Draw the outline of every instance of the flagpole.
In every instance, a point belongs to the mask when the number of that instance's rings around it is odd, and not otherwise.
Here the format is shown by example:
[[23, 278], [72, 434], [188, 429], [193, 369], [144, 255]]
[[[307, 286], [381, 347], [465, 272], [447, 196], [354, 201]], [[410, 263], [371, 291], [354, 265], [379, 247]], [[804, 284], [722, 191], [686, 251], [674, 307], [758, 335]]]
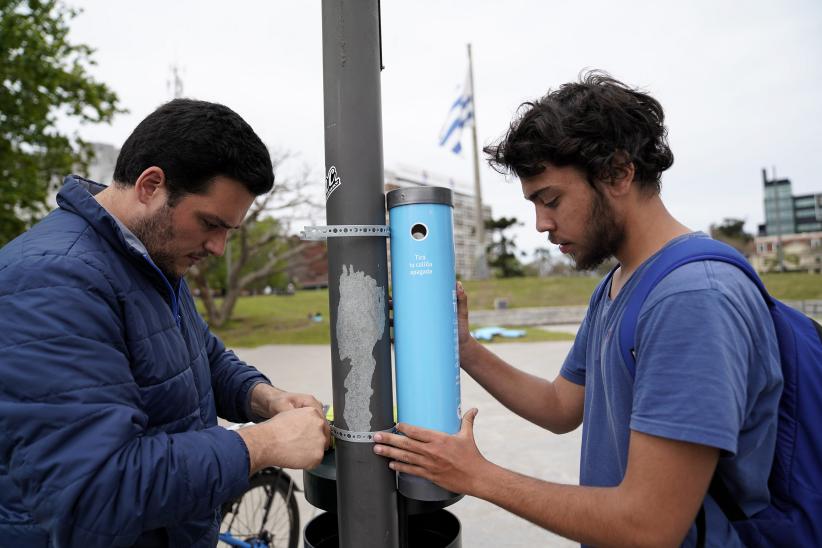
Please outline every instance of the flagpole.
[[477, 132], [477, 114], [476, 93], [474, 85], [472, 54], [471, 44], [468, 42], [467, 47], [469, 66], [469, 77], [473, 107], [472, 137], [473, 149], [474, 185], [475, 217], [475, 229], [477, 240], [477, 251], [476, 249], [474, 276], [477, 279], [488, 279], [488, 269], [485, 245], [485, 231], [480, 178], [479, 161], [479, 154]]

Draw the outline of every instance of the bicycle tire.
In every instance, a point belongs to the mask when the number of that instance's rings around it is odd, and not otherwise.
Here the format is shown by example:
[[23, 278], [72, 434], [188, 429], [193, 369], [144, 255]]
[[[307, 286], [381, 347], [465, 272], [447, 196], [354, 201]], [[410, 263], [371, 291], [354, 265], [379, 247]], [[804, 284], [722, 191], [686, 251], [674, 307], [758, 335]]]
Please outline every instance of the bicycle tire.
[[[297, 488], [292, 479], [285, 471], [277, 468], [266, 468], [252, 476], [249, 481], [249, 488], [237, 498], [224, 504], [221, 509], [223, 515], [220, 530], [249, 543], [253, 540], [262, 540], [271, 548], [297, 548], [300, 540], [300, 522], [299, 509], [295, 493]], [[264, 511], [268, 505], [268, 514]]]

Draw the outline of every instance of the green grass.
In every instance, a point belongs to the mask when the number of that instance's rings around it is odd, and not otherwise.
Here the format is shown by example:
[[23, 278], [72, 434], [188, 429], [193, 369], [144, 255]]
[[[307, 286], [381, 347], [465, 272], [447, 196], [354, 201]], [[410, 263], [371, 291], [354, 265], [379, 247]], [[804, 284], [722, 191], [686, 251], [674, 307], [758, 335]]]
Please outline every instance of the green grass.
[[[328, 290], [298, 291], [294, 296], [266, 296], [244, 297], [238, 301], [233, 320], [215, 331], [230, 347], [253, 347], [265, 344], [330, 344]], [[470, 308], [476, 310], [493, 308], [494, 298], [506, 298], [510, 307], [530, 307], [586, 305], [598, 279], [594, 277], [557, 277], [553, 278], [519, 278], [502, 280], [464, 281]], [[784, 300], [799, 300], [822, 299], [822, 276], [807, 274], [770, 274], [762, 277], [773, 297]], [[527, 336], [519, 339], [496, 338], [494, 342], [572, 340], [573, 336], [563, 333], [553, 333], [535, 328], [526, 328]], [[308, 318], [316, 312], [323, 314], [323, 320], [317, 323]]]
[[[228, 324], [214, 330], [229, 347], [254, 347], [266, 344], [330, 344], [330, 332], [327, 289], [315, 291], [298, 291], [294, 296], [258, 296], [241, 298], [238, 302], [234, 317]], [[573, 336], [566, 333], [557, 333], [529, 327], [525, 328], [526, 336], [518, 339], [495, 338], [493, 343], [573, 340]], [[322, 322], [315, 322], [307, 317], [319, 311], [323, 316]], [[201, 302], [198, 306], [202, 314]]]
[[796, 301], [797, 300], [818, 300], [822, 299], [822, 275], [817, 274], [797, 273], [786, 273], [782, 274], [767, 274], [761, 277], [766, 287], [773, 297], [782, 300]]
[[508, 308], [587, 305], [591, 295], [600, 278], [581, 276], [579, 277], [517, 278], [470, 281], [462, 282], [469, 299], [469, 309], [494, 309], [494, 300], [499, 298], [508, 300]]
[[[577, 277], [520, 278], [462, 282], [469, 298], [469, 309], [489, 309], [494, 307], [494, 299], [499, 298], [507, 299], [509, 308], [530, 307], [587, 305], [591, 295], [600, 278], [581, 276]], [[769, 292], [776, 298], [782, 300], [813, 300], [822, 299], [822, 276], [817, 274], [795, 273], [765, 274], [762, 278]]]
[[[223, 326], [214, 330], [229, 347], [253, 347], [265, 344], [328, 344], [330, 340], [327, 290], [297, 291], [293, 296], [263, 296], [243, 297], [238, 300], [233, 319]], [[308, 317], [319, 311], [324, 319], [320, 322], [315, 322]], [[201, 303], [198, 299], [198, 309], [203, 313]]]

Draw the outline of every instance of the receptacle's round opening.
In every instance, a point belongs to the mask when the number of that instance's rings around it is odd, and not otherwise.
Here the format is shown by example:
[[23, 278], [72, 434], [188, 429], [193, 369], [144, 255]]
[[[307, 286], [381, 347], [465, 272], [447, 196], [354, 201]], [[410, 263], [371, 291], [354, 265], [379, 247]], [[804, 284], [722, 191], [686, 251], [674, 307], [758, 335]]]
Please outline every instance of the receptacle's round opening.
[[421, 223], [417, 223], [412, 226], [411, 231], [411, 235], [414, 239], [419, 241], [423, 240], [427, 237], [428, 233], [428, 229], [425, 225]]

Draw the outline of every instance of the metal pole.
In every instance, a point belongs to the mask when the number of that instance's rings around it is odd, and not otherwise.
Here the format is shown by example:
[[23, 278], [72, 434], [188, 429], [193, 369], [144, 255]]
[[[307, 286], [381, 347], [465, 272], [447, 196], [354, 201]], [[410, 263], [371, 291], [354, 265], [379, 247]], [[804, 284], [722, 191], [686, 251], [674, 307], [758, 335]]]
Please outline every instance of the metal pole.
[[475, 277], [479, 279], [486, 279], [488, 276], [488, 269], [485, 245], [485, 233], [479, 165], [479, 154], [477, 132], [477, 112], [476, 95], [474, 84], [472, 53], [470, 42], [467, 46], [469, 65], [469, 78], [471, 89], [471, 98], [473, 105], [472, 135], [473, 153], [474, 181], [474, 199], [476, 214], [475, 222], [478, 247], [475, 259]]
[[[379, 0], [322, 0], [322, 13], [326, 175], [326, 213], [328, 225], [386, 225], [383, 179], [380, 79], [381, 58]], [[329, 284], [334, 422], [335, 427], [354, 432], [370, 432], [389, 429], [394, 425], [387, 290], [388, 286], [386, 241], [383, 236], [329, 238], [328, 243]], [[398, 547], [398, 517], [395, 473], [388, 468], [386, 460], [375, 455], [372, 444], [346, 441], [335, 439], [339, 544], [341, 548]]]

